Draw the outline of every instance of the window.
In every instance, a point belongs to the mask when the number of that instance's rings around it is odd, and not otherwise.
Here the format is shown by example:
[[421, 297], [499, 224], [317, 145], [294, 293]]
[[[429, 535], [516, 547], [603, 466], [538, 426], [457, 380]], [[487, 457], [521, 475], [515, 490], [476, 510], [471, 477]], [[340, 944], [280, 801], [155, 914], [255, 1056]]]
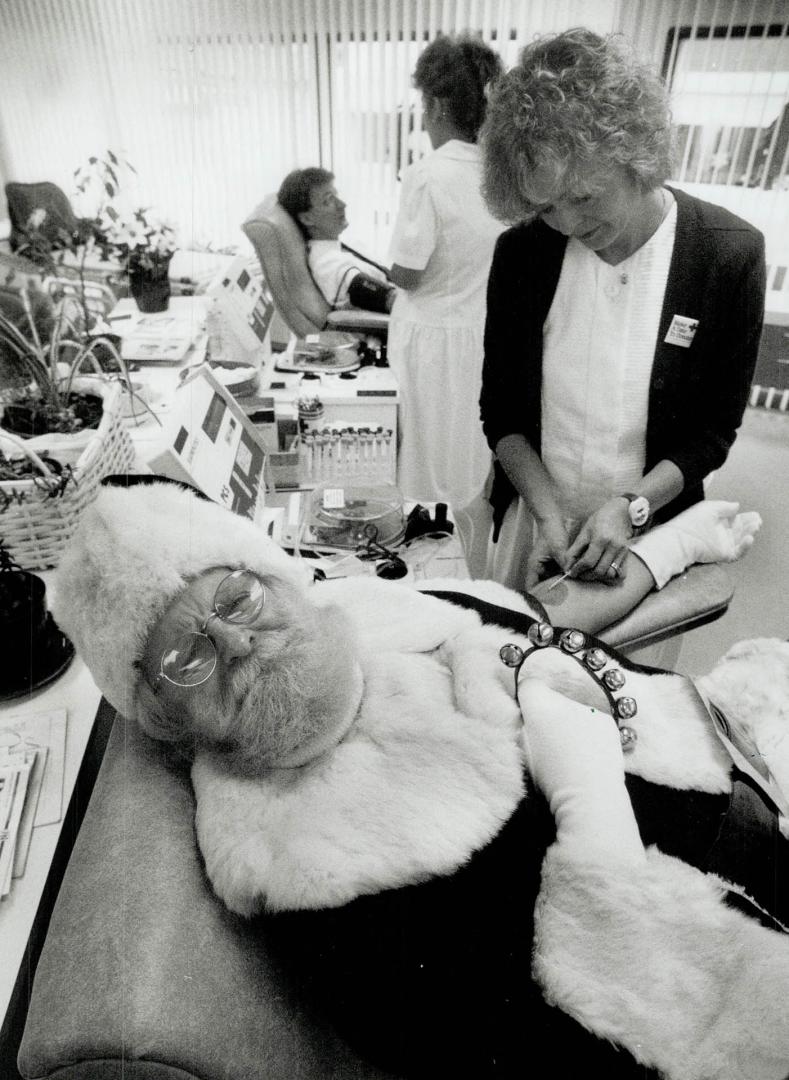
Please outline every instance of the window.
[[672, 90], [674, 120], [677, 124], [681, 159], [676, 179], [693, 183], [732, 185], [766, 190], [787, 188], [787, 148], [789, 137], [789, 28], [786, 24], [752, 25], [737, 24], [724, 26], [686, 26], [669, 31], [663, 68]]

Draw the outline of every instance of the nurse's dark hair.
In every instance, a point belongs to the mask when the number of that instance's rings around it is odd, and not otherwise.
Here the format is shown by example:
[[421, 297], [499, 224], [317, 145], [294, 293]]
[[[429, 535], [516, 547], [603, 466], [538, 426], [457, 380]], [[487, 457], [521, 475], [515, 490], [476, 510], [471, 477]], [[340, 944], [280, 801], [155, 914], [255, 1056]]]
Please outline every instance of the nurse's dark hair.
[[500, 57], [484, 42], [468, 33], [456, 35], [440, 35], [427, 46], [418, 59], [413, 78], [414, 86], [428, 97], [441, 100], [454, 124], [466, 138], [474, 142], [485, 117], [487, 102], [487, 87], [502, 74], [503, 66]]

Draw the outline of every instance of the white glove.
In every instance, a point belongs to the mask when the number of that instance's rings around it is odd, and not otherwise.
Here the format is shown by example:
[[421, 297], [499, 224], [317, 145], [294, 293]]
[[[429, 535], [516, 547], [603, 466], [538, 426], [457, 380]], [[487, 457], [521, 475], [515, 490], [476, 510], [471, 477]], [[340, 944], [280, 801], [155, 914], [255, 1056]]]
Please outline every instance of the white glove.
[[700, 501], [664, 524], [643, 535], [629, 545], [631, 552], [639, 557], [651, 572], [659, 590], [673, 577], [682, 573], [693, 564], [737, 560], [753, 543], [755, 535], [763, 521], [757, 512], [738, 513], [739, 504], [734, 502], [712, 501]]
[[557, 840], [563, 844], [566, 852], [589, 862], [614, 863], [643, 863], [645, 853], [624, 781], [623, 756], [617, 724], [608, 713], [572, 701], [524, 673], [519, 680], [518, 695], [524, 722], [524, 738], [527, 767], [535, 783], [546, 797], [556, 822]]

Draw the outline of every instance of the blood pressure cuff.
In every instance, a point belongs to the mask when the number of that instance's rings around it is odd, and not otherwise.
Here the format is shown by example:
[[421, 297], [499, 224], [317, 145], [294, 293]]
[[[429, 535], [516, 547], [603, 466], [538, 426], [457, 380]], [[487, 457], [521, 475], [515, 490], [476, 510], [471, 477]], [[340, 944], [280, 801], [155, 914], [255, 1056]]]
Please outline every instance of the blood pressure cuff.
[[387, 313], [389, 309], [389, 297], [394, 288], [389, 284], [378, 280], [369, 276], [363, 272], [359, 272], [352, 280], [348, 292], [349, 300], [353, 306], [367, 310], [382, 313]]

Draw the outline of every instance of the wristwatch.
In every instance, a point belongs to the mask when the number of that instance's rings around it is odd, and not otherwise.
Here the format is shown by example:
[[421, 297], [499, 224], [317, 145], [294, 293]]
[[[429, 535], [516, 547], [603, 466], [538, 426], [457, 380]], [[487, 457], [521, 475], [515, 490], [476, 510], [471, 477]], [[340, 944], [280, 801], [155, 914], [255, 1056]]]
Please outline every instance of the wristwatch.
[[628, 500], [628, 513], [631, 524], [634, 529], [641, 529], [647, 524], [650, 514], [650, 505], [648, 499], [644, 496], [639, 496], [632, 493], [622, 493], [622, 497]]

